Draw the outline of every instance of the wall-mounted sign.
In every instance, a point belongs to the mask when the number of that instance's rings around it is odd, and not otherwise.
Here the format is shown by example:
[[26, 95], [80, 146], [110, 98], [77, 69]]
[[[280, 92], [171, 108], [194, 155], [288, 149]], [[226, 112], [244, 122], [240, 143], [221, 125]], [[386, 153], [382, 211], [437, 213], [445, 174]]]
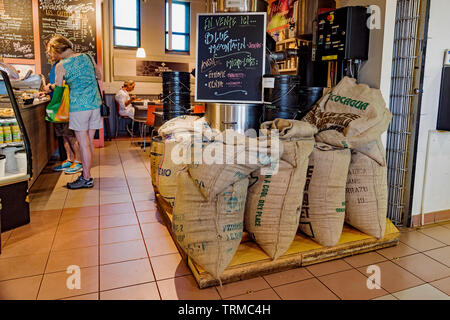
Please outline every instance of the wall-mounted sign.
[[35, 59], [34, 49], [33, 26], [32, 3], [30, 0], [0, 0], [0, 55], [4, 58]]
[[217, 14], [197, 14], [197, 42], [195, 99], [200, 102], [259, 103], [263, 102], [262, 78], [265, 67], [265, 57], [266, 13], [221, 13]]
[[97, 59], [96, 26], [96, 0], [39, 0], [39, 18], [41, 47], [42, 75], [48, 75], [52, 63], [45, 54], [46, 50], [46, 45], [53, 35], [58, 34], [67, 37], [74, 45], [74, 52], [89, 53], [95, 59]]
[[172, 62], [154, 61], [136, 61], [136, 76], [147, 76], [160, 77], [162, 72], [173, 71], [190, 72], [188, 63], [176, 63]]

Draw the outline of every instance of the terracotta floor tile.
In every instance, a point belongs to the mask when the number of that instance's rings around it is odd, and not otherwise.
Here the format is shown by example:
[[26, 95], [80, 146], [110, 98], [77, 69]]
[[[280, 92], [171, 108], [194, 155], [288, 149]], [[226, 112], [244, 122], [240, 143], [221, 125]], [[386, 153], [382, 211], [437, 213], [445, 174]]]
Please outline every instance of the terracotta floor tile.
[[352, 256], [343, 259], [346, 262], [355, 268], [366, 266], [379, 263], [379, 262], [386, 261], [386, 258], [379, 254], [375, 252], [367, 252], [369, 253], [365, 253]]
[[98, 265], [98, 246], [92, 246], [94, 247], [89, 247], [73, 249], [57, 251], [52, 251], [49, 258], [45, 272], [46, 273], [57, 272], [62, 271], [66, 271], [68, 266], [75, 265], [79, 266], [81, 268], [96, 266]]
[[163, 221], [158, 211], [156, 210], [154, 211], [142, 211], [137, 213], [138, 218], [141, 225], [142, 224], [149, 223], [158, 222], [162, 223]]
[[98, 217], [99, 215], [99, 206], [97, 205], [95, 206], [80, 207], [70, 208], [64, 208], [62, 212], [61, 218], [61, 222], [63, 222], [72, 219], [81, 218], [94, 217]]
[[314, 277], [307, 269], [303, 267], [304, 268], [297, 268], [281, 272], [274, 273], [263, 276], [264, 279], [268, 282], [271, 287], [274, 287], [294, 282], [296, 282]]
[[75, 275], [66, 274], [66, 271], [53, 273], [45, 274], [42, 283], [38, 296], [38, 300], [51, 300], [83, 295], [98, 292], [98, 267], [91, 267], [89, 268], [84, 268], [80, 269], [80, 289], [68, 289], [67, 284], [68, 278]]
[[396, 297], [390, 294], [388, 295], [372, 299], [373, 300], [399, 300]]
[[124, 261], [133, 260], [139, 259], [148, 257], [146, 252], [144, 243], [141, 239], [136, 241], [129, 241], [123, 242], [104, 245], [101, 245], [100, 250], [100, 262], [103, 266], [103, 264], [115, 263]]
[[435, 249], [428, 251], [422, 253], [444, 264], [448, 267], [450, 267], [450, 246], [449, 246], [441, 248]]
[[157, 222], [155, 223], [149, 223], [141, 224], [141, 227], [144, 238], [152, 239], [155, 238], [171, 236], [166, 226], [163, 223]]
[[450, 297], [444, 293], [429, 284], [426, 284], [395, 293], [393, 295], [400, 300], [450, 300]]
[[57, 199], [59, 200], [45, 201], [35, 201], [31, 202], [30, 207], [30, 211], [44, 211], [57, 209], [61, 209], [64, 207], [66, 199]]
[[102, 216], [100, 218], [100, 229], [119, 227], [123, 226], [136, 225], [139, 223], [135, 214], [116, 214], [118, 215]]
[[100, 267], [100, 291], [102, 291], [139, 284], [155, 281], [154, 280], [153, 272], [148, 259], [142, 259], [136, 260], [112, 264], [104, 265]]
[[393, 260], [393, 262], [412, 273], [424, 281], [429, 282], [441, 279], [450, 276], [450, 268], [444, 265], [421, 253], [416, 254], [400, 258], [397, 260]]
[[166, 236], [162, 236], [144, 239], [147, 247], [148, 252], [150, 257], [153, 257], [163, 255], [178, 253], [178, 250], [173, 240], [170, 235], [164, 235]]
[[445, 246], [445, 244], [434, 239], [420, 232], [416, 231], [412, 231], [410, 232], [400, 233], [400, 241], [411, 247], [416, 250], [421, 251], [429, 250]]
[[80, 248], [94, 246], [98, 245], [98, 238], [99, 230], [88, 230], [90, 231], [69, 232], [65, 233], [61, 233], [57, 232], [52, 248], [52, 250], [60, 250]]
[[116, 187], [108, 188], [102, 187], [100, 190], [100, 196], [118, 195], [125, 194], [129, 194], [129, 191], [128, 186], [123, 186], [121, 187]]
[[100, 200], [100, 204], [102, 205], [106, 204], [123, 203], [128, 203], [132, 202], [132, 199], [129, 193], [123, 193], [125, 194], [115, 195], [105, 195], [101, 196]]
[[156, 210], [156, 204], [155, 202], [150, 200], [145, 200], [147, 201], [134, 201], [134, 204], [137, 212], [144, 211]]
[[35, 223], [31, 223], [13, 230], [12, 229], [9, 239], [24, 240], [35, 237], [44, 237], [46, 236], [51, 237], [55, 235], [57, 230], [57, 224], [51, 224], [51, 225]]
[[156, 283], [152, 282], [118, 289], [100, 292], [100, 300], [160, 300], [160, 297]]
[[367, 288], [367, 277], [363, 275], [356, 270], [350, 270], [319, 277], [319, 279], [325, 286], [331, 290], [340, 298], [344, 300], [367, 300], [386, 295], [389, 293], [382, 289], [373, 289], [371, 290]]
[[337, 296], [325, 286], [321, 282], [315, 278], [311, 278], [313, 279], [309, 279], [280, 286], [274, 288], [275, 292], [284, 300], [338, 300]]
[[261, 277], [257, 277], [251, 279], [225, 284], [221, 287], [216, 285], [216, 288], [222, 298], [227, 298], [235, 296], [244, 294], [250, 292], [254, 292], [269, 288], [270, 288], [269, 284]]
[[225, 299], [228, 300], [281, 300], [280, 298], [274, 290], [274, 289], [270, 288], [269, 289], [265, 289], [260, 291], [248, 293], [241, 295], [236, 296], [229, 298]]
[[218, 293], [214, 287], [207, 288], [203, 289], [199, 289], [197, 283], [193, 277], [194, 276], [189, 275], [189, 276], [180, 277], [159, 281], [157, 282], [160, 292], [162, 300], [217, 300], [221, 298]]
[[347, 263], [342, 259], [338, 259], [340, 260], [334, 260], [317, 264], [314, 264], [306, 267], [307, 270], [312, 273], [316, 277], [329, 274], [347, 270], [352, 269], [352, 266]]
[[88, 199], [81, 200], [77, 199], [67, 200], [64, 206], [64, 208], [70, 208], [88, 206], [92, 206], [99, 205], [99, 200], [97, 199], [90, 199], [90, 198]]
[[446, 278], [432, 282], [429, 283], [429, 284], [443, 292], [450, 296], [450, 277]]
[[47, 253], [43, 254], [40, 254], [24, 256], [0, 259], [0, 281], [31, 276], [40, 275], [44, 273], [45, 265], [47, 261], [48, 255]]
[[153, 201], [155, 200], [155, 196], [154, 192], [144, 192], [142, 193], [132, 193], [131, 195], [133, 199], [133, 201]]
[[0, 281], [0, 300], [36, 300], [37, 295], [41, 281], [42, 277], [40, 274], [39, 276], [29, 277], [12, 280], [4, 281]]
[[135, 214], [135, 212], [134, 207], [132, 203], [121, 203], [117, 204], [113, 204], [101, 205], [100, 208], [100, 215], [103, 216], [109, 215], [124, 214]]
[[155, 257], [151, 257], [151, 263], [157, 280], [161, 280], [190, 274], [191, 272], [184, 261], [183, 262], [180, 255], [177, 253], [173, 254]]
[[10, 238], [6, 244], [2, 248], [2, 252], [0, 256], [0, 259], [34, 254], [47, 253], [50, 251], [52, 244], [54, 236], [54, 232], [47, 232], [42, 234], [38, 234], [31, 236], [23, 238], [19, 237], [15, 238]]
[[81, 301], [94, 300], [99, 300], [99, 294], [97, 293], [91, 293], [93, 294], [89, 294], [77, 296], [61, 299], [62, 300], [77, 300]]
[[446, 245], [450, 245], [450, 231], [446, 228], [442, 226], [437, 226], [420, 230], [418, 231], [434, 239], [446, 244]]
[[141, 240], [142, 238], [140, 229], [138, 225], [130, 225], [132, 226], [117, 227], [113, 228], [109, 228], [100, 230], [100, 242], [103, 246], [103, 244], [107, 244], [127, 241], [136, 240]]
[[401, 242], [399, 242], [396, 246], [379, 250], [376, 252], [391, 260], [397, 258], [418, 253], [418, 251], [412, 248]]
[[[391, 293], [396, 292], [420, 285], [424, 283], [423, 281], [409, 272], [390, 261], [386, 261], [380, 263], [374, 264], [380, 268], [381, 283], [378, 283], [382, 288]], [[373, 273], [367, 273], [367, 267], [362, 267], [357, 269], [366, 277], [370, 277]]]
[[59, 226], [58, 227], [58, 232], [72, 232], [83, 231], [94, 230], [99, 228], [99, 217], [85, 217], [83, 218], [76, 218], [60, 222]]

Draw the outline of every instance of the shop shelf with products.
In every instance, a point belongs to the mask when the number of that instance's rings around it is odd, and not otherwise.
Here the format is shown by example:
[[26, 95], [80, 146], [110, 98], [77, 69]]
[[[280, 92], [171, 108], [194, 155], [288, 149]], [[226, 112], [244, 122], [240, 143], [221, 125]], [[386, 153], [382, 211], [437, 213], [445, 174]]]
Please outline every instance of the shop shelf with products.
[[[280, 74], [290, 74], [295, 75], [297, 72], [298, 58], [296, 57], [290, 57], [285, 60], [277, 62], [278, 64]], [[284, 40], [276, 42], [276, 51], [284, 51], [288, 49], [297, 49], [298, 47], [298, 42], [299, 40], [295, 38], [289, 38]]]
[[31, 148], [16, 96], [12, 88], [8, 74], [4, 71], [0, 69], [0, 85], [3, 87], [5, 94], [0, 95], [0, 196], [2, 205], [1, 226], [1, 231], [6, 231], [29, 223], [28, 183], [32, 174]]

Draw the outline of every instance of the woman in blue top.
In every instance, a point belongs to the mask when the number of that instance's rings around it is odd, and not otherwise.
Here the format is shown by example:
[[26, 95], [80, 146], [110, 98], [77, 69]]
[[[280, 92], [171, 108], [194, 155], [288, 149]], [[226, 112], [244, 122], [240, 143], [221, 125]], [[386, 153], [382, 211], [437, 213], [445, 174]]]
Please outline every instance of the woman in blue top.
[[100, 93], [97, 87], [97, 78], [100, 78], [100, 73], [95, 66], [95, 63], [89, 55], [85, 54], [75, 53], [71, 41], [64, 37], [56, 34], [48, 43], [48, 53], [56, 60], [60, 60], [55, 69], [55, 85], [62, 87], [64, 79], [70, 90], [69, 101], [69, 128], [73, 130], [79, 143], [83, 168], [83, 172], [76, 181], [67, 184], [68, 189], [93, 188], [93, 179], [90, 172], [94, 150], [93, 144], [93, 140], [96, 130], [103, 128], [103, 121], [100, 112], [100, 107], [102, 102]]
[[[67, 174], [75, 174], [83, 170], [82, 165], [80, 161], [80, 148], [77, 140], [76, 140], [74, 131], [69, 128], [69, 123], [54, 123], [55, 135], [62, 138], [65, 151], [66, 151], [67, 159], [59, 165], [52, 168], [55, 171], [63, 171]], [[60, 62], [53, 60], [54, 62], [50, 71], [49, 76], [49, 83], [44, 87], [44, 91], [48, 93], [52, 97], [55, 84], [55, 73], [56, 65]]]

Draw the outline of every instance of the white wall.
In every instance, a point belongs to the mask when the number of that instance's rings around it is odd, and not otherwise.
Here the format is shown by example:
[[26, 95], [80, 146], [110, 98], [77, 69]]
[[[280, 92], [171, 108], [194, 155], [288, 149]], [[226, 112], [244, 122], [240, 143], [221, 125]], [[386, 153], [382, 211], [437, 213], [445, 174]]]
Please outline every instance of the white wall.
[[[414, 215], [420, 214], [422, 207], [424, 213], [433, 212], [450, 209], [450, 137], [449, 133], [435, 131], [436, 127], [439, 101], [441, 78], [445, 49], [450, 48], [450, 20], [448, 14], [450, 10], [450, 0], [431, 0], [430, 17], [426, 60], [425, 67], [422, 107], [420, 117], [417, 158], [412, 213]], [[426, 186], [424, 190], [424, 177], [426, 177]], [[428, 154], [428, 166], [425, 165]]]
[[[146, 50], [146, 56], [143, 60], [147, 60], [171, 62], [179, 62], [188, 63], [190, 71], [195, 67], [196, 45], [196, 15], [206, 11], [206, 2], [202, 0], [190, 0], [191, 6], [190, 52], [188, 55], [184, 54], [171, 54], [165, 52], [165, 32], [164, 28], [165, 24], [165, 0], [149, 0], [145, 1], [141, 1], [141, 46]], [[136, 77], [136, 49], [114, 49], [112, 41], [112, 0], [104, 0], [103, 5], [103, 30], [104, 58], [105, 62], [104, 69], [106, 83], [104, 87], [107, 93], [111, 93], [119, 90], [123, 81], [130, 78], [136, 80], [135, 94], [159, 94], [163, 91], [160, 77]]]

